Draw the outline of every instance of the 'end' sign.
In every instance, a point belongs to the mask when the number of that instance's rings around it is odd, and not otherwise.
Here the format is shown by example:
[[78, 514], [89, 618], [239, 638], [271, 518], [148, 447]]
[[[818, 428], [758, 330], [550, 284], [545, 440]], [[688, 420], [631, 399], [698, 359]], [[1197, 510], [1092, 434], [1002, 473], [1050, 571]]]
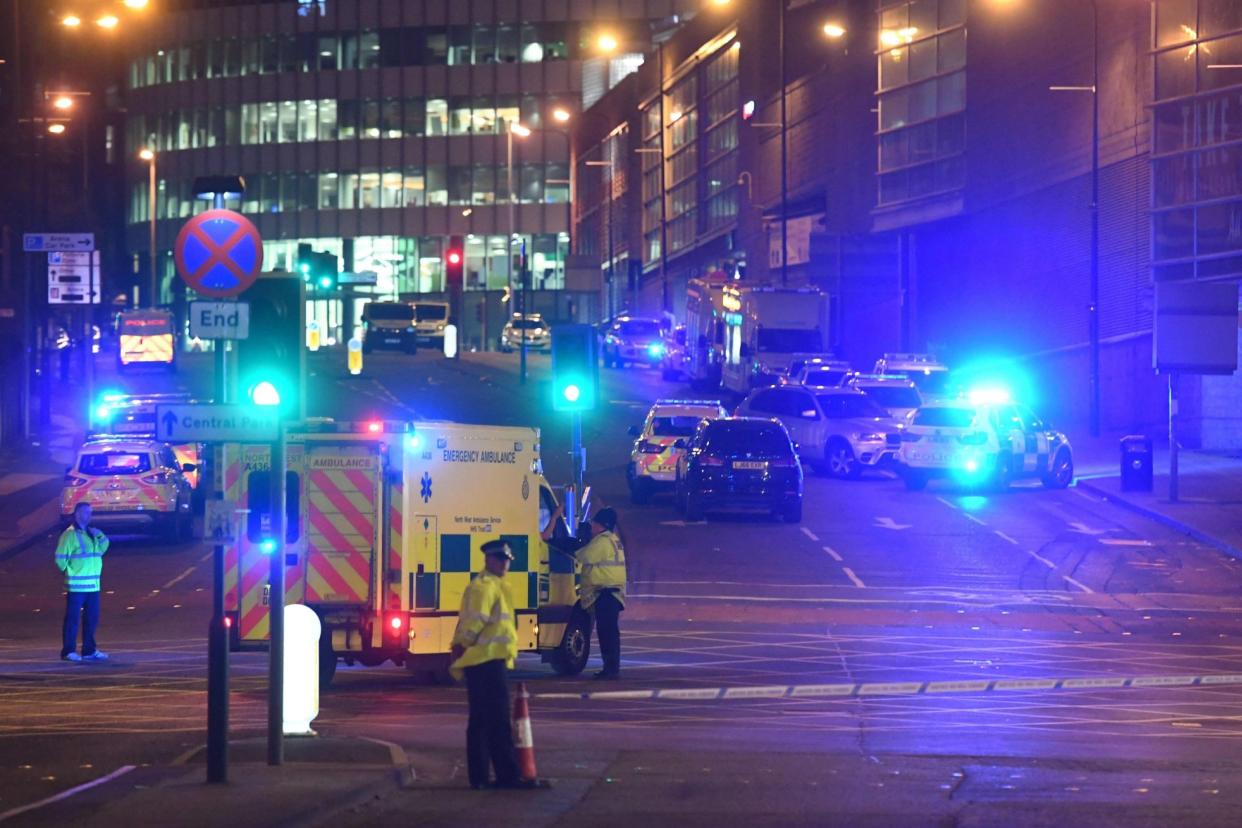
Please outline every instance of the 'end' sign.
[[249, 304], [244, 302], [225, 302], [195, 301], [190, 303], [190, 336], [205, 339], [247, 339], [249, 330]]

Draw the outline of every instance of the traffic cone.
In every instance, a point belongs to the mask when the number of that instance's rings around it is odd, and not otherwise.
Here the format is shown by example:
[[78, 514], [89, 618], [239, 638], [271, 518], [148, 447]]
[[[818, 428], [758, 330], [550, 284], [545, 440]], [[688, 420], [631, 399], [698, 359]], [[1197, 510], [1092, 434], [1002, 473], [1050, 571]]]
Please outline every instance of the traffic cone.
[[517, 690], [513, 716], [513, 724], [516, 753], [521, 778], [535, 780], [537, 776], [529, 704], [530, 695], [524, 682], [519, 682]]

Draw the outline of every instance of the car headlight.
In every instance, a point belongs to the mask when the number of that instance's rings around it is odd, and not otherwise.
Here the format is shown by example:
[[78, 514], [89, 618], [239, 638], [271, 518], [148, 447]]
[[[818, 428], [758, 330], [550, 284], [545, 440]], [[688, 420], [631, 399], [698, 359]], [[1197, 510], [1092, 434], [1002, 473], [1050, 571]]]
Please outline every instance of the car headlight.
[[877, 432], [873, 432], [871, 433], [859, 433], [855, 435], [855, 440], [862, 442], [873, 442], [885, 440], [885, 435]]

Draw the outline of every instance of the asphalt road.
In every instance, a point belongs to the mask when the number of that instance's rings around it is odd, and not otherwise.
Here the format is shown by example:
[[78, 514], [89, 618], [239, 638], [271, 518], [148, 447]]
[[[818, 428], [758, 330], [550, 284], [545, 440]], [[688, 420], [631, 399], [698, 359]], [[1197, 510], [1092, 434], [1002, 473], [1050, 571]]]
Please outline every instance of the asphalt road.
[[[881, 474], [850, 482], [807, 475], [805, 519], [798, 525], [735, 517], [685, 524], [665, 497], [641, 507], [628, 504], [623, 473], [630, 441], [625, 432], [657, 397], [700, 396], [645, 369], [602, 370], [604, 405], [583, 424], [595, 502], [618, 506], [626, 536], [632, 602], [623, 617], [623, 681], [613, 684], [556, 678], [534, 658], [521, 658], [518, 671], [532, 689], [542, 769], [568, 781], [526, 824], [548, 824], [589, 805], [614, 815], [637, 809], [657, 822], [675, 812], [676, 777], [695, 790], [695, 818], [757, 813], [761, 803], [784, 824], [814, 824], [825, 813], [876, 821], [989, 820], [1003, 805], [1014, 822], [1089, 816], [1093, 823], [1174, 818], [1205, 824], [1237, 812], [1235, 752], [1242, 718], [1242, 569], [1210, 548], [1077, 491], [1021, 487], [1000, 495], [935, 487], [914, 493]], [[70, 665], [56, 659], [62, 601], [48, 538], [0, 564], [0, 813], [128, 764], [164, 762], [203, 741], [205, 636], [210, 580], [207, 548], [195, 543], [173, 548], [137, 538], [119, 539], [106, 561], [101, 645], [115, 656], [108, 664]], [[528, 385], [516, 384], [516, 355], [473, 355], [452, 363], [426, 355], [370, 354], [363, 377], [348, 377], [341, 354], [313, 356], [309, 410], [341, 418], [382, 417], [539, 425], [550, 480], [567, 478], [568, 425], [550, 410], [547, 357], [533, 356]], [[427, 785], [460, 783], [464, 695], [458, 688], [416, 686], [401, 668], [342, 668], [321, 701], [320, 731], [396, 740], [417, 758]], [[233, 726], [241, 735], [262, 732], [265, 656], [240, 653], [233, 658]], [[125, 383], [206, 391], [205, 362], [185, 361], [178, 375], [128, 378]], [[358, 825], [389, 818], [409, 805], [396, 798], [357, 814]], [[800, 812], [769, 802], [776, 791], [803, 798]], [[662, 691], [642, 698], [592, 698], [599, 691]], [[611, 795], [608, 780], [623, 773], [629, 797]]]

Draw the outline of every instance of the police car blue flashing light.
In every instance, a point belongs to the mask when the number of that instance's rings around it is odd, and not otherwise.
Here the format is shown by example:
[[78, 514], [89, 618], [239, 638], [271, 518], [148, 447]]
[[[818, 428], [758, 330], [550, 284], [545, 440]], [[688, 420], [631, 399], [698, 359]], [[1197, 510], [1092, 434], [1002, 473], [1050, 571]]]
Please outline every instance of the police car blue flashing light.
[[112, 411], [110, 406], [106, 404], [100, 404], [94, 409], [95, 419], [99, 421], [104, 421], [110, 418]]
[[656, 342], [650, 344], [647, 349], [650, 356], [655, 357], [659, 357], [663, 355], [665, 351], [665, 347], [662, 343]]
[[269, 538], [265, 538], [260, 542], [259, 547], [261, 552], [268, 555], [272, 554], [276, 551], [277, 545], [276, 540]]
[[973, 389], [968, 392], [967, 396], [971, 403], [977, 405], [993, 405], [1008, 404], [1012, 402], [1012, 396], [1008, 390], [1004, 388], [998, 388], [987, 387]]
[[409, 449], [414, 450], [421, 448], [423, 440], [420, 434], [410, 434], [407, 438], [406, 442]]

